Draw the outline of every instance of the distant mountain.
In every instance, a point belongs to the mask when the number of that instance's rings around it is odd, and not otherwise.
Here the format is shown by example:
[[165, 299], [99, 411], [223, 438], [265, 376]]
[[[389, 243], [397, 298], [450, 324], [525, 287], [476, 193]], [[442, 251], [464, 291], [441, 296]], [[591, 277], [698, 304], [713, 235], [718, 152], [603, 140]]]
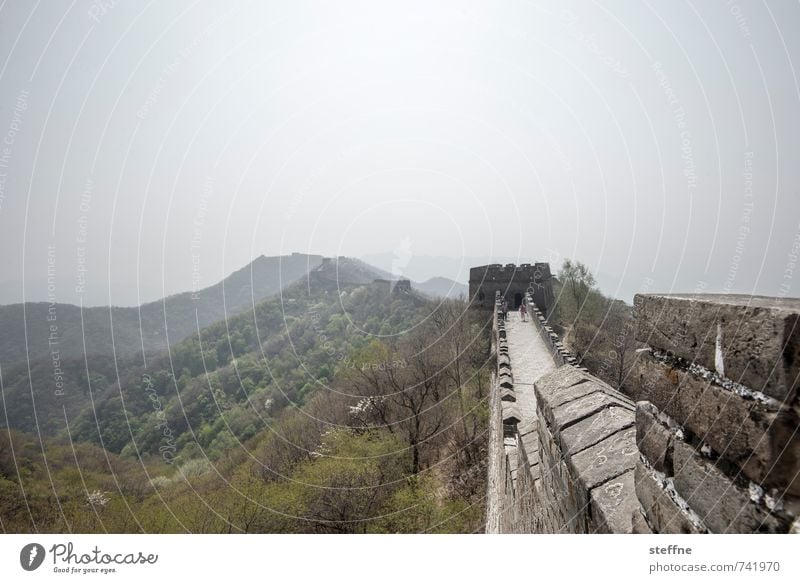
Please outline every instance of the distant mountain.
[[[152, 391], [156, 391], [170, 417], [173, 430], [182, 432], [191, 421], [197, 430], [217, 413], [220, 402], [233, 400], [244, 408], [234, 415], [246, 415], [247, 422], [241, 427], [258, 426], [259, 416], [241, 401], [259, 392], [258, 402], [274, 399], [276, 408], [302, 399], [319, 386], [314, 379], [330, 378], [342, 355], [370, 343], [373, 334], [386, 334], [405, 329], [426, 301], [413, 294], [392, 293], [387, 287], [372, 283], [386, 274], [356, 259], [294, 256], [260, 258], [217, 285], [243, 309], [203, 326], [199, 332], [188, 327], [183, 341], [174, 341], [170, 333], [170, 350], [149, 354], [146, 365], [135, 353], [138, 340], [128, 309], [112, 309], [115, 331], [126, 326], [134, 330], [125, 337], [134, 353], [119, 354], [115, 360], [101, 353], [100, 339], [109, 335], [105, 327], [93, 331], [97, 348], [86, 357], [73, 355], [72, 345], [83, 345], [78, 338], [61, 339], [58, 345], [64, 347], [57, 363], [59, 377], [55, 377], [55, 363], [49, 354], [31, 360], [30, 365], [3, 366], [1, 379], [3, 398], [0, 402], [0, 423], [29, 433], [61, 434], [77, 441], [91, 441], [118, 453], [131, 439], [129, 421], [138, 416], [149, 420], [136, 442], [159, 444]], [[180, 295], [166, 299], [168, 317], [194, 321], [191, 301]], [[251, 305], [249, 289], [251, 268], [256, 290], [277, 289], [281, 292]], [[106, 316], [108, 308], [89, 308], [83, 314]], [[287, 266], [300, 276], [286, 286]], [[200, 293], [202, 298], [215, 298], [216, 286]], [[213, 317], [212, 303], [203, 313], [206, 318]], [[213, 432], [226, 428], [220, 419]], [[147, 343], [148, 354], [158, 342]], [[215, 388], [212, 396], [207, 394], [211, 382]], [[151, 309], [150, 304], [142, 307], [143, 313]], [[215, 390], [224, 385], [224, 395]], [[175, 391], [183, 393], [176, 401]], [[314, 268], [303, 274], [309, 264]]]
[[[409, 279], [405, 276], [396, 276], [380, 268], [360, 260], [347, 257], [341, 257], [325, 264], [332, 275], [337, 270], [343, 275], [338, 278], [342, 280], [351, 279], [346, 283], [369, 283], [377, 279], [396, 281], [400, 279]], [[411, 288], [433, 298], [466, 298], [469, 291], [468, 286], [448, 278], [437, 276], [428, 279], [422, 282], [411, 281]]]
[[423, 282], [437, 277], [446, 278], [464, 284], [468, 283], [470, 267], [495, 263], [521, 263], [539, 261], [541, 257], [520, 257], [516, 258], [504, 256], [472, 256], [454, 257], [418, 255], [403, 250], [395, 252], [376, 253], [362, 256], [361, 259], [372, 265], [391, 273], [393, 278], [403, 277], [415, 281]]
[[59, 359], [89, 355], [114, 355], [123, 357], [143, 352], [150, 353], [161, 351], [203, 328], [252, 307], [256, 303], [277, 293], [283, 288], [299, 280], [322, 265], [323, 256], [296, 253], [288, 256], [259, 257], [217, 284], [194, 293], [186, 292], [135, 307], [94, 307], [81, 309], [76, 305], [41, 302], [0, 306], [0, 366], [6, 367], [13, 364], [47, 357], [54, 368]]
[[343, 284], [366, 284], [371, 283], [376, 279], [393, 279], [391, 274], [381, 269], [359, 259], [341, 256], [334, 258], [324, 258], [316, 269], [311, 271], [317, 273], [317, 276], [332, 282], [340, 282]]
[[466, 299], [468, 294], [468, 286], [444, 277], [433, 277], [421, 283], [416, 283], [412, 284], [413, 288], [429, 296], [440, 298], [448, 298], [455, 299], [462, 298]]

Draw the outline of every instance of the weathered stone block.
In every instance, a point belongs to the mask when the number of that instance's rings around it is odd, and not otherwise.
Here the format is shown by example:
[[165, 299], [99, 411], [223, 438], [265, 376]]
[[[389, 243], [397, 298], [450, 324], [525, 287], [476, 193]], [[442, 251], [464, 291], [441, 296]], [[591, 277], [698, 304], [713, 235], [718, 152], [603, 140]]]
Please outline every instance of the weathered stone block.
[[634, 311], [637, 325], [636, 336], [637, 340], [671, 352], [754, 389], [782, 400], [790, 398], [796, 391], [800, 376], [800, 299], [737, 295], [688, 294], [664, 295], [636, 294], [634, 301]]
[[784, 525], [774, 516], [757, 507], [750, 499], [749, 493], [735, 484], [709, 460], [702, 457], [688, 444], [680, 440], [675, 441], [675, 474], [674, 483], [676, 490], [713, 533], [786, 532], [788, 524]]
[[593, 525], [593, 530], [600, 533], [617, 533], [628, 534], [632, 533], [632, 516], [640, 507], [635, 492], [634, 471], [629, 471], [595, 488], [591, 492], [591, 518]]
[[588, 394], [584, 396], [554, 408], [542, 407], [546, 417], [550, 417], [548, 413], [553, 416], [549, 420], [556, 431], [575, 423], [613, 405], [628, 409], [633, 412], [633, 407], [624, 401], [599, 390], [591, 392], [593, 383], [582, 383], [586, 388]]
[[601, 484], [634, 469], [638, 456], [638, 452], [635, 441], [636, 430], [631, 428], [616, 433], [569, 458], [569, 467], [587, 493], [592, 489]]
[[516, 402], [516, 395], [513, 389], [503, 388], [499, 393], [501, 401]]
[[506, 447], [505, 451], [507, 458], [507, 466], [510, 472], [514, 472], [518, 467], [518, 453], [516, 447]]
[[558, 392], [584, 381], [592, 379], [587, 374], [571, 366], [564, 365], [551, 372], [540, 377], [535, 384], [537, 396], [541, 394], [545, 400], [549, 400]]
[[639, 450], [653, 468], [669, 476], [673, 475], [672, 460], [672, 447], [673, 433], [657, 419], [658, 413], [657, 408], [647, 401], [639, 401], [636, 406], [636, 443]]
[[514, 425], [518, 423], [521, 419], [521, 417], [516, 406], [512, 403], [508, 401], [501, 401], [501, 412], [502, 420], [504, 425]]
[[637, 508], [633, 513], [632, 520], [632, 534], [652, 534], [653, 532], [647, 523], [641, 508]]
[[642, 462], [638, 460], [635, 470], [635, 490], [643, 511], [655, 532], [670, 534], [687, 534], [704, 532], [704, 529], [699, 528], [675, 502], [652, 473]]
[[552, 394], [544, 395], [540, 401], [547, 414], [549, 420], [552, 422], [552, 410], [567, 403], [596, 392], [602, 392], [599, 386], [588, 381], [583, 381], [575, 385], [557, 391]]
[[560, 432], [557, 438], [565, 455], [573, 455], [599, 442], [609, 436], [621, 430], [634, 426], [634, 413], [629, 409], [616, 406], [609, 406]]
[[538, 424], [539, 442], [539, 458], [543, 473], [546, 469], [547, 475], [548, 483], [552, 480], [557, 481], [559, 489], [564, 489], [564, 484], [559, 472], [559, 465], [561, 462], [561, 454], [548, 429], [546, 424], [540, 419]]
[[648, 354], [641, 354], [634, 367], [630, 389], [636, 399], [649, 401], [708, 444], [721, 456], [737, 465], [747, 477], [763, 485], [782, 489], [794, 495], [800, 494], [800, 432], [796, 431], [798, 424], [797, 418], [791, 410], [778, 410], [757, 400], [747, 399], [687, 371], [682, 371], [661, 363]]
[[[587, 500], [580, 496], [580, 492], [575, 487], [574, 480], [570, 477], [566, 482], [566, 489], [552, 502], [560, 506], [560, 514], [566, 519], [560, 532], [569, 533], [584, 533], [588, 532], [589, 505]], [[564, 466], [565, 473], [569, 471]]]
[[529, 459], [538, 459], [539, 439], [536, 431], [534, 430], [521, 435], [521, 439], [522, 445]]

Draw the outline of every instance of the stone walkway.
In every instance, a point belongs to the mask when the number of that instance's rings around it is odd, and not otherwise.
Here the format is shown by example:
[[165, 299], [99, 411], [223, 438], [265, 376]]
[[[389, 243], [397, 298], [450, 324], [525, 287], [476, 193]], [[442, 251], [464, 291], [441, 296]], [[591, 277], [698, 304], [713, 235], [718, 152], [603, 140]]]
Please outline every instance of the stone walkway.
[[[552, 355], [537, 331], [536, 324], [529, 319], [522, 323], [518, 312], [511, 311], [505, 326], [514, 381], [515, 408], [522, 419], [518, 427], [527, 458], [531, 464], [531, 474], [534, 480], [538, 475], [538, 458], [537, 411], [534, 382], [542, 376], [556, 368]], [[506, 467], [501, 458], [508, 456], [512, 482], [516, 485], [517, 473], [517, 442], [508, 443], [503, 438], [503, 429], [498, 408], [497, 416], [493, 415], [490, 422], [491, 445], [488, 474], [487, 533], [513, 532], [515, 510], [507, 505], [504, 468]]]
[[557, 368], [550, 351], [537, 332], [535, 323], [528, 317], [526, 322], [521, 321], [519, 313], [515, 311], [509, 313], [506, 325], [509, 353], [512, 367], [517, 410], [523, 419], [519, 428], [522, 435], [529, 432], [537, 417], [536, 400], [533, 384], [539, 377]]

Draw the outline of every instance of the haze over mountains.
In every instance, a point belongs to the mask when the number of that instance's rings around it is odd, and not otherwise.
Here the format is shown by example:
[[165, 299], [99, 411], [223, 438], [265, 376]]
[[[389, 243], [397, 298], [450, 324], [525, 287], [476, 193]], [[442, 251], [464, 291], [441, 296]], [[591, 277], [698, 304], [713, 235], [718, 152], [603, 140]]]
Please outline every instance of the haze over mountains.
[[[418, 254], [410, 243], [402, 239], [393, 250], [360, 255], [360, 259], [376, 269], [382, 278], [406, 278], [414, 282], [414, 288], [433, 297], [465, 298], [468, 291], [469, 268], [494, 263], [517, 264], [538, 261], [549, 261], [553, 273], [557, 274], [565, 255], [557, 249], [541, 249], [522, 256], [502, 255], [432, 255]], [[598, 287], [605, 295], [631, 303], [636, 293], [657, 292], [665, 293], [703, 291], [714, 293], [755, 293], [756, 289], [752, 283], [740, 277], [737, 270], [730, 270], [726, 273], [713, 273], [703, 269], [702, 265], [686, 261], [675, 271], [651, 272], [625, 268], [620, 272], [606, 267], [594, 271]], [[189, 285], [189, 279], [178, 277], [170, 273], [146, 273], [142, 279], [127, 281], [125, 271], [108, 274], [111, 284], [98, 287], [89, 285], [80, 293], [76, 292], [68, 273], [59, 270], [56, 288], [59, 303], [105, 308], [108, 304], [137, 309], [137, 297], [152, 298], [143, 305], [158, 304], [163, 296], [163, 288], [176, 290], [175, 296], [179, 296]], [[20, 303], [24, 300], [30, 304], [48, 300], [48, 279], [25, 276], [24, 290], [21, 279], [7, 279], [0, 284], [0, 306]], [[297, 275], [290, 267], [287, 271], [287, 284]], [[294, 256], [321, 258], [320, 254], [295, 254]]]
[[[216, 284], [196, 292], [184, 292], [137, 307], [93, 307], [83, 308], [67, 303], [31, 302], [0, 306], [0, 365], [4, 366], [51, 356], [57, 350], [59, 359], [87, 355], [130, 356], [135, 354], [159, 352], [210, 325], [242, 312], [299, 280], [322, 265], [323, 256], [294, 253], [290, 255], [267, 257], [262, 255]], [[340, 259], [332, 263], [332, 276], [348, 283], [368, 283], [377, 278], [393, 278], [389, 272], [360, 261]], [[466, 296], [467, 286], [442, 277], [435, 277], [412, 287], [433, 298]]]
[[260, 256], [248, 265], [234, 272], [221, 282], [196, 292], [185, 292], [136, 307], [93, 307], [81, 309], [71, 304], [41, 302], [0, 306], [0, 364], [6, 365], [47, 356], [57, 349], [61, 358], [102, 354], [124, 356], [142, 352], [149, 353], [160, 351], [208, 325], [240, 312], [269, 297], [321, 265], [322, 256], [294, 254], [289, 256], [275, 257]]
[[[251, 414], [253, 394], [242, 393], [244, 385], [263, 389], [260, 399], [297, 403], [318, 386], [316, 380], [330, 377], [336, 358], [329, 353], [322, 335], [333, 343], [368, 343], [375, 334], [388, 332], [427, 300], [415, 294], [393, 293], [374, 282], [389, 275], [354, 258], [324, 259], [320, 256], [295, 254], [282, 257], [260, 257], [218, 284], [195, 294], [186, 293], [142, 306], [144, 341], [139, 337], [137, 308], [112, 308], [92, 308], [84, 309], [85, 345], [81, 338], [80, 308], [57, 304], [58, 324], [66, 329], [48, 349], [46, 329], [48, 304], [26, 304], [29, 323], [28, 338], [39, 340], [29, 348], [30, 361], [26, 364], [21, 341], [22, 359], [12, 360], [19, 352], [12, 349], [13, 334], [25, 334], [11, 326], [3, 326], [3, 423], [20, 430], [50, 434], [66, 431], [65, 418], [78, 423], [71, 430], [73, 439], [93, 441], [118, 453], [129, 440], [125, 415], [153, 415], [146, 399], [143, 375], [152, 375], [163, 398], [186, 389], [193, 393], [174, 402], [172, 415], [179, 419], [205, 402], [199, 394], [208, 389], [208, 378], [223, 369], [227, 394]], [[335, 326], [337, 335], [318, 328], [322, 311], [343, 323]], [[7, 321], [23, 309], [21, 305], [0, 307], [0, 316]], [[116, 351], [102, 343], [110, 339], [110, 319], [113, 323]], [[170, 327], [169, 352], [163, 326], [165, 309]], [[240, 360], [235, 369], [229, 364], [234, 357]], [[360, 290], [363, 300], [357, 300], [353, 290]], [[309, 376], [310, 368], [320, 368], [318, 374]], [[245, 381], [250, 374], [255, 380], [252, 386]], [[147, 358], [141, 356], [143, 341]], [[254, 301], [252, 293], [264, 298]], [[345, 327], [347, 320], [357, 325]], [[310, 367], [310, 360], [321, 361]], [[218, 394], [213, 400], [226, 399]], [[62, 319], [62, 313], [74, 320]]]

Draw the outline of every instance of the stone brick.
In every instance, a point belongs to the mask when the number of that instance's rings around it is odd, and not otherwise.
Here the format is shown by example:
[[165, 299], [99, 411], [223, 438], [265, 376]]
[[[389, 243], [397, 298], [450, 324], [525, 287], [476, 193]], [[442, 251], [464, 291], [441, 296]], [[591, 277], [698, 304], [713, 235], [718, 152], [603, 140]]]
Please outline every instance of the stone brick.
[[541, 394], [544, 399], [548, 401], [557, 393], [572, 386], [590, 379], [589, 375], [569, 365], [564, 365], [540, 377], [535, 383], [537, 395]]
[[501, 388], [508, 389], [513, 389], [513, 375], [509, 372], [500, 372], [498, 376], [498, 384]]
[[777, 518], [757, 507], [751, 500], [748, 492], [735, 484], [709, 460], [702, 457], [688, 444], [680, 440], [675, 441], [675, 474], [674, 483], [676, 490], [702, 520], [711, 532], [718, 533], [783, 532], [788, 529], [788, 524], [782, 525]]
[[600, 391], [592, 391], [591, 387], [591, 383], [585, 383], [581, 385], [587, 387], [587, 394], [582, 397], [573, 400], [554, 408], [550, 408], [542, 407], [546, 417], [553, 427], [554, 431], [558, 431], [576, 422], [586, 418], [613, 404], [618, 405], [623, 405], [622, 401], [614, 398]]
[[539, 438], [537, 433], [535, 430], [527, 433], [521, 436], [522, 445], [528, 457], [531, 461], [535, 460], [538, 461]]
[[638, 449], [653, 468], [670, 476], [672, 475], [672, 445], [673, 433], [657, 420], [658, 410], [649, 401], [639, 401], [636, 406], [636, 442]]
[[567, 487], [557, 495], [556, 499], [550, 502], [560, 506], [560, 513], [565, 518], [561, 532], [568, 533], [577, 533], [579, 534], [588, 532], [588, 504], [586, 498], [581, 498], [579, 492], [575, 489], [573, 481], [569, 480], [566, 484]]
[[757, 400], [743, 398], [731, 391], [718, 386], [687, 371], [678, 370], [656, 360], [650, 354], [641, 354], [632, 370], [630, 389], [636, 400], [647, 400], [705, 442], [718, 454], [741, 468], [744, 475], [761, 484], [787, 491], [794, 496], [800, 494], [800, 432], [796, 431], [798, 424], [796, 415], [787, 410], [779, 411]]
[[637, 508], [633, 513], [632, 520], [632, 534], [652, 534], [653, 532], [647, 523], [641, 508]]
[[632, 515], [640, 508], [635, 492], [634, 471], [629, 471], [624, 474], [613, 479], [591, 490], [591, 518], [594, 531], [602, 533], [617, 533], [628, 534], [632, 533]]
[[[663, 349], [722, 374], [755, 390], [761, 391], [780, 400], [790, 399], [796, 392], [800, 371], [800, 299], [737, 295], [646, 295], [637, 294], [633, 302], [637, 326], [636, 339], [654, 347]], [[717, 370], [721, 364], [723, 371]]]
[[548, 415], [548, 419], [552, 422], [552, 410], [565, 404], [596, 392], [603, 394], [599, 385], [586, 381], [558, 391], [551, 395], [547, 395], [540, 400]]
[[539, 458], [542, 468], [542, 472], [547, 472], [548, 480], [557, 480], [559, 489], [563, 489], [564, 485], [559, 470], [559, 465], [561, 462], [561, 457], [560, 452], [544, 422], [538, 422], [539, 444]]
[[616, 406], [609, 406], [560, 432], [557, 438], [565, 455], [573, 455], [597, 443], [616, 432], [634, 426], [634, 413], [629, 409]]
[[519, 423], [521, 417], [518, 410], [514, 404], [508, 401], [501, 401], [501, 410], [502, 420], [504, 424], [509, 425], [513, 425]]
[[515, 472], [518, 467], [518, 453], [516, 447], [506, 447], [507, 465], [510, 472]]
[[512, 389], [502, 388], [499, 393], [501, 401], [516, 402], [516, 394]]
[[690, 534], [704, 531], [697, 527], [683, 510], [676, 503], [660, 484], [650, 470], [640, 461], [636, 463], [635, 474], [635, 488], [638, 500], [649, 523], [657, 533], [674, 534]]
[[632, 428], [615, 433], [591, 447], [584, 450], [570, 457], [568, 463], [571, 470], [586, 492], [607, 481], [634, 469], [638, 456], [638, 452], [635, 441], [635, 429]]

